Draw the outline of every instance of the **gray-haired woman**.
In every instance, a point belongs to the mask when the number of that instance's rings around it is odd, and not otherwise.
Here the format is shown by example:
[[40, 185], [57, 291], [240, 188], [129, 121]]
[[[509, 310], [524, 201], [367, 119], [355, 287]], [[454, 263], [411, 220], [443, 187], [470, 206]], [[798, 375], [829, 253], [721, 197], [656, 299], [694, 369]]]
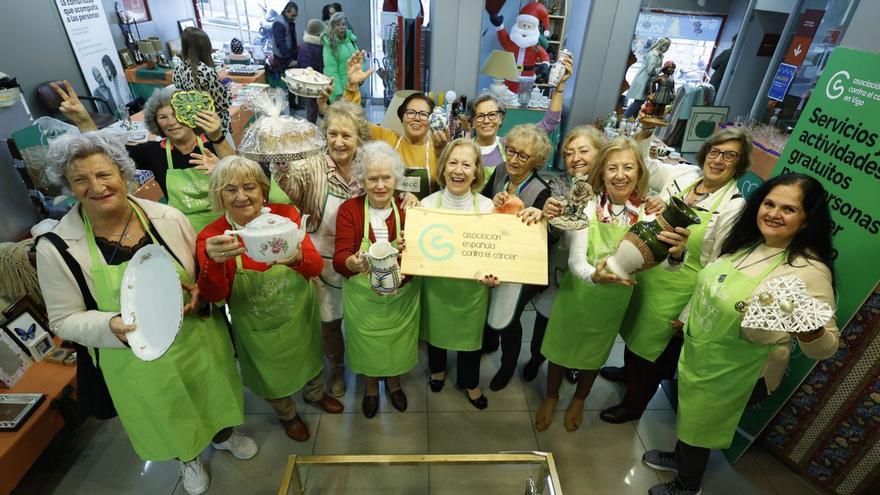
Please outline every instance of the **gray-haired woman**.
[[414, 367], [418, 359], [417, 344], [419, 331], [420, 299], [419, 287], [408, 278], [404, 278], [396, 294], [384, 296], [374, 292], [366, 275], [369, 269], [369, 264], [364, 254], [375, 241], [387, 241], [397, 248], [401, 242], [405, 216], [401, 201], [395, 195], [396, 185], [402, 180], [404, 167], [398, 154], [386, 142], [371, 142], [362, 146], [355, 162], [355, 176], [367, 194], [346, 201], [339, 207], [336, 222], [335, 253], [333, 263], [335, 270], [346, 279], [343, 285], [343, 311], [346, 323], [346, 344], [348, 365], [351, 370], [367, 376], [366, 388], [362, 406], [365, 417], [373, 417], [378, 410], [378, 382], [380, 377], [386, 377], [386, 390], [394, 407], [400, 411], [407, 409], [407, 399], [400, 385], [400, 376]]
[[[232, 429], [243, 422], [242, 382], [235, 367], [230, 339], [219, 313], [205, 320], [193, 312], [200, 304], [195, 279], [195, 233], [186, 218], [174, 208], [128, 196], [127, 182], [133, 175], [136, 166], [113, 136], [95, 132], [65, 135], [50, 145], [48, 173], [55, 183], [68, 191], [78, 202], [53, 230], [53, 242], [38, 242], [37, 268], [52, 330], [62, 338], [88, 347], [98, 362], [120, 420], [137, 454], [143, 459], [155, 461], [176, 459], [182, 461], [183, 485], [191, 495], [206, 491], [210, 480], [197, 455], [211, 442], [217, 450], [228, 450], [239, 459], [249, 459], [258, 453], [256, 443]], [[126, 335], [137, 327], [123, 323], [120, 313], [120, 287], [125, 267], [138, 249], [149, 244], [164, 246], [173, 258], [184, 290], [184, 317], [176, 340], [162, 356], [150, 362], [139, 360], [128, 347]], [[83, 288], [76, 281], [79, 277], [86, 282]]]
[[[212, 212], [208, 196], [210, 172], [217, 163], [218, 158], [235, 154], [235, 150], [226, 142], [219, 116], [213, 112], [201, 112], [194, 118], [204, 135], [197, 135], [196, 130], [178, 121], [171, 105], [172, 98], [177, 89], [172, 86], [154, 92], [147, 102], [144, 111], [144, 120], [150, 132], [164, 138], [160, 141], [151, 141], [125, 147], [139, 169], [151, 171], [168, 199], [168, 204], [182, 211], [190, 221], [197, 232], [217, 218], [217, 214]], [[64, 88], [53, 84], [53, 87], [62, 99], [60, 110], [82, 131], [96, 130], [93, 121], [68, 82], [64, 81]]]

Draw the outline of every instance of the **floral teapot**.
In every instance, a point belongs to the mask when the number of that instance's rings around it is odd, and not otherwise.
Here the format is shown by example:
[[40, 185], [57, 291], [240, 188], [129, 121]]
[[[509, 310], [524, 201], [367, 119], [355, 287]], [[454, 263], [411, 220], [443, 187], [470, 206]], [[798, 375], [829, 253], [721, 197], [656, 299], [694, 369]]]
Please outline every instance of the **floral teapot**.
[[[242, 229], [224, 231], [225, 235], [237, 235], [243, 239], [247, 255], [255, 261], [265, 263], [270, 263], [293, 256], [306, 234], [306, 229], [298, 226], [289, 218], [271, 213], [269, 207], [263, 207], [259, 216], [252, 220]], [[305, 226], [309, 215], [304, 214], [300, 223]]]

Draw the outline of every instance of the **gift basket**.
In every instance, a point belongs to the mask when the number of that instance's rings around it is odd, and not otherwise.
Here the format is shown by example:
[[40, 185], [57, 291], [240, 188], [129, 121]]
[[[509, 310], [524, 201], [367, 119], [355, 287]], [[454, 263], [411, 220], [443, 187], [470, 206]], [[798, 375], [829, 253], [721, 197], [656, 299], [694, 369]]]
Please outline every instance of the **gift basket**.
[[239, 154], [261, 163], [274, 162], [292, 162], [321, 157], [324, 144], [317, 127], [306, 120], [281, 114], [283, 110], [288, 104], [286, 93], [278, 88], [257, 92], [250, 96], [247, 105], [253, 108], [257, 119], [246, 129], [239, 148]]

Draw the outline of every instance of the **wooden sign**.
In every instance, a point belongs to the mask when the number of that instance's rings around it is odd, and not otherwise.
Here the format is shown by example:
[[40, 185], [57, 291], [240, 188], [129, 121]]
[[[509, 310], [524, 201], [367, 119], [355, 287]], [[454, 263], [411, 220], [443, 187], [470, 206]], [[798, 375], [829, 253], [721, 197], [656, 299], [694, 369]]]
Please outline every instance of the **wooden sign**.
[[490, 213], [468, 213], [441, 209], [411, 208], [406, 211], [405, 237], [407, 249], [403, 252], [401, 269], [404, 274], [470, 279], [489, 274], [497, 276], [502, 282], [511, 282], [546, 285], [548, 276], [547, 239], [547, 227], [545, 222], [528, 226], [514, 215]]

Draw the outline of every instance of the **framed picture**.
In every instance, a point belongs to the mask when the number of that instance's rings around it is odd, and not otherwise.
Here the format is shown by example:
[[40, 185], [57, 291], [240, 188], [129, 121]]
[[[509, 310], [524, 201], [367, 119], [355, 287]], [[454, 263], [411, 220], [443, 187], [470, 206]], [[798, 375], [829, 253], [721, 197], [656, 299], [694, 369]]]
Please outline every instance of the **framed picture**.
[[681, 150], [682, 153], [695, 153], [700, 149], [705, 141], [714, 131], [716, 127], [726, 121], [729, 111], [729, 106], [693, 106], [691, 112], [690, 117], [687, 122]]
[[54, 350], [54, 346], [51, 335], [47, 329], [48, 325], [46, 317], [30, 297], [24, 296], [2, 313], [7, 319], [3, 325], [6, 333], [27, 350], [34, 359], [39, 361], [46, 354]]
[[131, 21], [136, 22], [144, 22], [152, 20], [147, 0], [123, 0], [123, 10]]
[[121, 61], [124, 68], [129, 68], [135, 65], [136, 63], [129, 49], [125, 48], [126, 49], [119, 50], [118, 53]]
[[25, 372], [32, 362], [28, 354], [24, 352], [18, 344], [6, 333], [0, 330], [0, 383], [7, 388], [14, 386]]
[[178, 22], [179, 30], [181, 33], [188, 27], [197, 27], [195, 20], [191, 18], [187, 18], [185, 19], [181, 19], [176, 22]]

